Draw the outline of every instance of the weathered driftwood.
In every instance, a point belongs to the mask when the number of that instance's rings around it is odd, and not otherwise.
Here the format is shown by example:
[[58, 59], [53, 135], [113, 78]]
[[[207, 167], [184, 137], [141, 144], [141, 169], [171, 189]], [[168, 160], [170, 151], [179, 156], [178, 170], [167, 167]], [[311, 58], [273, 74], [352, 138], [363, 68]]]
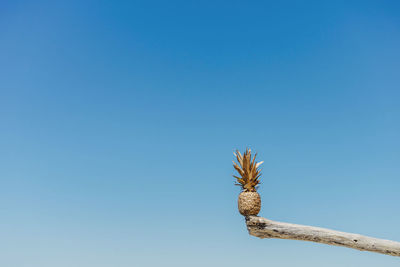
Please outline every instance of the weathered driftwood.
[[247, 226], [249, 234], [261, 238], [272, 238], [287, 239], [309, 241], [331, 245], [340, 246], [366, 251], [376, 252], [393, 256], [400, 256], [400, 242], [374, 238], [357, 234], [343, 232], [322, 228], [288, 223], [272, 221], [265, 218], [254, 216], [248, 216], [246, 219]]

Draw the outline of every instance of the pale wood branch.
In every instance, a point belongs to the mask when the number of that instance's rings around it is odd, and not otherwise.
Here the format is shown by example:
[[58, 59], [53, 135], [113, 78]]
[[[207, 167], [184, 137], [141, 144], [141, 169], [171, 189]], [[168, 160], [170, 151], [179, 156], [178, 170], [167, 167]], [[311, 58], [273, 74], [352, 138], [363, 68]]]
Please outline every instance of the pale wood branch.
[[246, 216], [246, 222], [249, 234], [261, 238], [273, 238], [297, 240], [309, 241], [331, 245], [340, 246], [361, 250], [385, 254], [393, 256], [400, 256], [400, 242], [398, 242], [370, 237], [357, 234], [337, 231], [323, 228], [273, 221], [265, 218], [254, 216]]

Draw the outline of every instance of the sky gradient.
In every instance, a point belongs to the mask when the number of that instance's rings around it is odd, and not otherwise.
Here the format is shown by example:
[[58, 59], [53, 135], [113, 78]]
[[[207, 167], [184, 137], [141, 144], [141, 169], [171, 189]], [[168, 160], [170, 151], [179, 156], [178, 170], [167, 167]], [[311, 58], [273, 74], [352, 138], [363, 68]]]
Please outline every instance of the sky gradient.
[[234, 149], [252, 148], [264, 162], [260, 191], [262, 199], [261, 216], [280, 221], [318, 226], [400, 241], [400, 89], [400, 6], [397, 1], [253, 1], [6, 1], [0, 3], [0, 236], [0, 267], [42, 267], [215, 266], [319, 266], [399, 266], [399, 258], [326, 245], [284, 240], [261, 240], [248, 235], [243, 217], [237, 211], [237, 199], [240, 189], [234, 186], [232, 162]]

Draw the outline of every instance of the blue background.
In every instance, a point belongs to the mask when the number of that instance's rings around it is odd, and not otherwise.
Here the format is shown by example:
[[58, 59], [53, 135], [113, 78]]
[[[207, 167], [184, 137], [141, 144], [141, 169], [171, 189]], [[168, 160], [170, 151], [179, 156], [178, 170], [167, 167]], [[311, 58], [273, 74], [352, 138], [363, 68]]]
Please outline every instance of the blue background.
[[275, 220], [319, 226], [400, 241], [400, 163], [400, 72], [400, 7], [397, 1], [184, 1], [77, 1], [1, 1], [0, 9], [0, 265], [9, 267], [124, 266], [243, 266], [248, 264], [274, 266], [399, 266], [399, 258], [326, 245], [284, 240], [262, 240], [248, 235], [243, 218], [237, 211], [236, 202], [240, 189], [234, 186], [232, 161], [234, 149], [244, 150], [248, 146], [259, 153], [259, 159], [265, 161], [260, 189], [263, 205], [260, 215]]

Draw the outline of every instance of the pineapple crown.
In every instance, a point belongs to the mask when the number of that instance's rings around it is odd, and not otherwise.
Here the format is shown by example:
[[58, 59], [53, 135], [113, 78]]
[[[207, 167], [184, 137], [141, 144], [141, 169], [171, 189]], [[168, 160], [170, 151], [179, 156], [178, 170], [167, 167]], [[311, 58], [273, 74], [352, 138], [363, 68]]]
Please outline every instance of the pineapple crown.
[[256, 192], [256, 187], [260, 184], [259, 178], [261, 175], [261, 171], [258, 167], [264, 162], [262, 161], [257, 163], [255, 161], [257, 154], [257, 152], [252, 159], [251, 150], [247, 148], [242, 156], [238, 149], [234, 154], [236, 158], [238, 163], [233, 160], [233, 166], [236, 170], [239, 173], [240, 177], [233, 175], [234, 178], [236, 178], [237, 182], [235, 185], [242, 186], [243, 191], [250, 192]]

